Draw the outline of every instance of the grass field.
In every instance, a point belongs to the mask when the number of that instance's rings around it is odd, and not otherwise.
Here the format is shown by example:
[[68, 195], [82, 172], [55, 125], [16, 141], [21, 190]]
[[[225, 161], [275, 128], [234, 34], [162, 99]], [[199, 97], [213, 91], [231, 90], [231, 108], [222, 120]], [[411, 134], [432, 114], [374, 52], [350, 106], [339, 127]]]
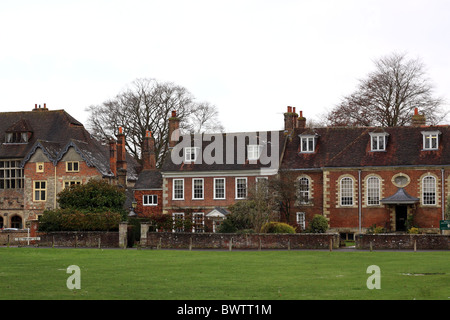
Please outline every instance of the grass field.
[[[152, 299], [175, 300], [179, 299], [200, 300], [262, 300], [325, 299], [362, 300], [371, 299], [398, 300], [423, 299], [450, 300], [450, 252], [380, 252], [357, 251], [351, 252], [337, 251], [212, 251], [145, 250], [20, 248], [0, 248], [0, 299]], [[80, 279], [81, 289], [68, 289], [65, 282], [72, 275], [66, 272], [69, 265], [77, 265], [80, 269]], [[366, 281], [372, 275], [366, 271], [371, 264], [380, 267], [380, 289], [368, 289]]]

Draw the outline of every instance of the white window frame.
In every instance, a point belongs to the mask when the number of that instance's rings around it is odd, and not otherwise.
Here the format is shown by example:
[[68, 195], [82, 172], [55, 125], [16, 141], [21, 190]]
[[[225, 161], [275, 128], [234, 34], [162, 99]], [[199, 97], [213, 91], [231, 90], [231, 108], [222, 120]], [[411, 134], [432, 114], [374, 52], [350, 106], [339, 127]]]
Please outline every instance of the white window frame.
[[[432, 131], [426, 132], [428, 131], [422, 131], [423, 139], [423, 150], [438, 150], [439, 146], [439, 135], [442, 133], [439, 131]], [[433, 141], [435, 141], [435, 147], [433, 147]]]
[[[143, 201], [142, 199], [143, 206], [157, 206], [158, 204], [158, 196], [154, 194], [145, 194], [147, 195], [143, 195]], [[152, 199], [151, 200], [151, 201], [148, 200]]]
[[196, 161], [197, 159], [199, 147], [185, 147], [184, 150], [184, 162], [187, 163], [191, 163]]
[[[192, 213], [192, 232], [195, 233], [204, 233], [205, 231], [205, 216], [203, 212]], [[196, 216], [200, 216], [202, 217], [201, 222], [201, 228], [199, 229], [196, 228], [197, 224], [196, 223]]]
[[[366, 183], [366, 202], [367, 206], [376, 206], [380, 205], [381, 183], [381, 179], [375, 176], [371, 176], [367, 178]], [[373, 182], [376, 181], [376, 183]]]
[[[172, 182], [172, 200], [184, 200], [184, 179], [173, 179]], [[182, 186], [181, 184], [182, 190], [182, 197], [177, 199], [175, 189], [176, 183], [176, 181], [182, 181]]]
[[306, 228], [306, 218], [305, 220], [306, 215], [305, 212], [297, 212], [296, 215], [296, 221], [298, 225], [299, 225], [302, 230], [305, 230]]
[[[315, 135], [300, 135], [300, 143], [301, 153], [312, 153], [315, 151], [316, 137]], [[306, 146], [304, 149], [304, 140], [306, 142]]]
[[[192, 181], [192, 199], [195, 200], [203, 200], [204, 198], [204, 179], [202, 178], [193, 178]], [[196, 197], [196, 189], [195, 182], [197, 181], [201, 181], [201, 197]]]
[[[386, 140], [387, 134], [385, 133], [369, 133], [371, 138], [371, 151], [386, 151], [386, 146], [387, 138]], [[380, 147], [380, 141], [382, 141], [382, 147]]]
[[[236, 177], [235, 180], [235, 199], [245, 199], [247, 198], [248, 186], [248, 178], [246, 177]], [[243, 197], [239, 197], [238, 194], [239, 196], [238, 181], [240, 180], [244, 180], [245, 182], [245, 196]]]
[[176, 219], [177, 221], [177, 216], [182, 218], [179, 220], [183, 221], [183, 225], [184, 223], [184, 212], [174, 212], [173, 214], [172, 212], [173, 225], [172, 232], [184, 232], [184, 227], [180, 229], [176, 229], [175, 227]]
[[[424, 205], [428, 205], [433, 206], [437, 204], [437, 180], [434, 176], [430, 175], [428, 175], [422, 178], [422, 204]], [[428, 182], [428, 180], [432, 180], [433, 182], [432, 183]]]
[[247, 148], [247, 154], [248, 160], [258, 160], [260, 157], [263, 146], [259, 145], [248, 145]]
[[[298, 184], [298, 188], [299, 202], [297, 203], [304, 204], [308, 204], [310, 201], [310, 195], [311, 181], [308, 177], [302, 176], [304, 177], [301, 177], [297, 180]], [[301, 188], [302, 184], [303, 186], [305, 185], [300, 182], [306, 180], [307, 182], [307, 190], [302, 190]], [[302, 194], [307, 196], [304, 198], [306, 199], [302, 199]]]
[[[340, 201], [340, 205], [343, 206], [349, 207], [354, 205], [354, 179], [350, 177], [342, 177], [340, 181], [340, 195], [339, 193]], [[350, 186], [344, 185], [344, 181], [350, 181]], [[343, 201], [345, 197], [346, 201]]]
[[[213, 185], [214, 191], [214, 197], [212, 197], [216, 200], [222, 200], [226, 199], [226, 178], [214, 178], [214, 187]], [[223, 180], [223, 197], [218, 197], [217, 194], [217, 181], [219, 180]]]

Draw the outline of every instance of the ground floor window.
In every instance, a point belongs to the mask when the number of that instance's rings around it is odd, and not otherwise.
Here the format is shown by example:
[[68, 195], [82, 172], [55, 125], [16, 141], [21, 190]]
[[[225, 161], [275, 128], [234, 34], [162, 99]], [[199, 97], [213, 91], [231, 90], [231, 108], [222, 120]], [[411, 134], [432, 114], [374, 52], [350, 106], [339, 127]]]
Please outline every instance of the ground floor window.
[[299, 226], [302, 229], [300, 230], [305, 230], [305, 213], [303, 212], [297, 212], [296, 215], [296, 221]]
[[22, 228], [22, 218], [20, 216], [14, 215], [16, 216], [11, 217], [11, 228], [23, 229]]
[[173, 219], [173, 232], [184, 232], [184, 213], [173, 213], [172, 217]]
[[202, 233], [205, 232], [205, 226], [204, 213], [194, 213], [192, 219], [193, 221], [193, 225], [192, 232], [198, 233]]

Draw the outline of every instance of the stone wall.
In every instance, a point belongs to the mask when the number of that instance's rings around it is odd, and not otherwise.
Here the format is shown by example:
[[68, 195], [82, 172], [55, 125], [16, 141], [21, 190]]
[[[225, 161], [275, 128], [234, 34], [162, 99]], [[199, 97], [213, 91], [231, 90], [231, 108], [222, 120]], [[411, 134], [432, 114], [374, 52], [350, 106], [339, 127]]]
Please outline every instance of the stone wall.
[[187, 249], [267, 249], [329, 249], [331, 244], [332, 248], [339, 248], [339, 234], [242, 234], [199, 233], [163, 233], [149, 232], [145, 241], [141, 244], [148, 247], [166, 249], [166, 248]]
[[450, 235], [424, 234], [362, 234], [360, 235], [355, 235], [355, 245], [357, 249], [394, 249], [396, 250], [400, 249], [415, 250], [450, 250]]

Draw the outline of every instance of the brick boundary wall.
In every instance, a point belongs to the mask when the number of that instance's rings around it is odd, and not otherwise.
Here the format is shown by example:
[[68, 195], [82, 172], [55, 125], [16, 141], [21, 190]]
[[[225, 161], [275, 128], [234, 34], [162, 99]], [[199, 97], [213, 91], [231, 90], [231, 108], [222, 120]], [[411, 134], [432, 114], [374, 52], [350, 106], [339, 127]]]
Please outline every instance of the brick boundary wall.
[[355, 247], [358, 249], [391, 249], [396, 250], [400, 249], [411, 250], [450, 250], [450, 235], [424, 234], [425, 235], [409, 234], [357, 234], [355, 237]]
[[[92, 231], [78, 232], [62, 231], [60, 232], [55, 232], [43, 233], [39, 232], [32, 236], [40, 237], [40, 241], [30, 241], [30, 245], [42, 247], [69, 247], [92, 248], [96, 248], [100, 247], [107, 248], [119, 248], [119, 232], [98, 232]], [[23, 246], [28, 244], [27, 241], [15, 241], [15, 238], [27, 237], [27, 231], [20, 231], [6, 232], [0, 232], [0, 245], [8, 245], [8, 240], [10, 245], [14, 246], [19, 245]]]
[[330, 233], [320, 234], [234, 234], [212, 233], [165, 233], [147, 232], [146, 247], [165, 249], [266, 249], [330, 249], [330, 241], [333, 248], [339, 248], [339, 234]]

